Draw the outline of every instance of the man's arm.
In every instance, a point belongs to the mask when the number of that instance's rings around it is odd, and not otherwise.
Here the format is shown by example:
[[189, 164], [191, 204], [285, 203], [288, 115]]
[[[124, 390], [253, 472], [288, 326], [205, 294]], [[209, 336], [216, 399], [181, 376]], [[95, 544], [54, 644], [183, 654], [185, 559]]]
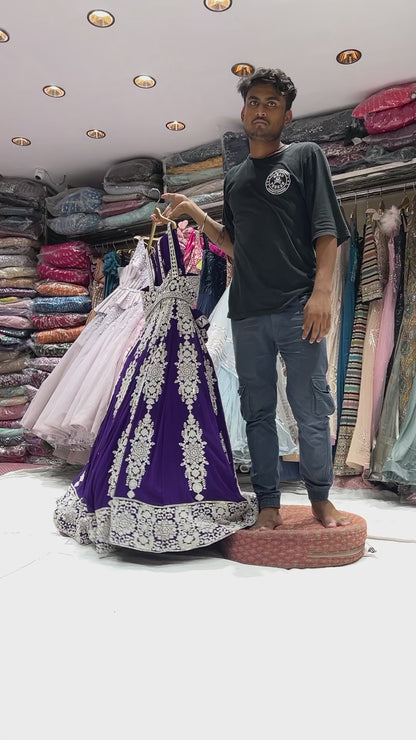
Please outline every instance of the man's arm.
[[224, 251], [229, 257], [233, 258], [233, 244], [225, 227], [221, 224], [215, 221], [193, 202], [185, 196], [178, 194], [165, 193], [162, 197], [170, 201], [167, 207], [163, 212], [163, 216], [176, 220], [183, 215], [188, 215], [194, 220], [198, 227], [203, 226], [203, 230], [210, 241]]
[[302, 339], [309, 337], [310, 343], [319, 342], [328, 334], [331, 323], [331, 308], [332, 280], [337, 254], [337, 237], [330, 235], [324, 235], [317, 238], [315, 250], [316, 252], [316, 271], [313, 291], [309, 300], [305, 306]]

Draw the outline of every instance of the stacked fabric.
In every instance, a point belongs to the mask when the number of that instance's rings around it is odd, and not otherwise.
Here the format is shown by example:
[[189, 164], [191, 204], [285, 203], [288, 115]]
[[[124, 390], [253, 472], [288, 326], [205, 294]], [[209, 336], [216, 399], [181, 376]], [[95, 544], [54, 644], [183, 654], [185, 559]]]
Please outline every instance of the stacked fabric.
[[34, 392], [32, 385], [30, 339], [32, 328], [31, 318], [33, 299], [36, 294], [35, 285], [37, 273], [36, 268], [36, 242], [26, 237], [10, 236], [0, 238], [0, 462], [21, 462], [25, 460], [26, 448], [21, 421]]
[[206, 144], [171, 155], [165, 159], [164, 164], [165, 171], [164, 178], [164, 187], [166, 192], [180, 192], [193, 199], [198, 198], [198, 204], [202, 206], [211, 202], [215, 193], [214, 201], [222, 197], [223, 183], [224, 176], [221, 140], [216, 141]]
[[99, 212], [101, 220], [100, 230], [109, 230], [122, 228], [148, 221], [154, 209], [154, 196], [157, 190], [162, 192], [163, 183], [162, 174], [163, 166], [160, 160], [149, 157], [140, 157], [113, 165], [106, 173], [103, 182], [104, 191], [103, 202]]
[[[42, 246], [39, 253], [34, 286], [36, 291], [31, 303], [31, 332], [30, 346], [35, 356], [31, 360], [30, 382], [32, 391], [30, 401], [36, 395], [37, 391], [81, 332], [86, 322], [91, 303], [88, 292], [88, 286], [90, 278], [89, 259], [86, 245], [80, 241], [55, 245]], [[51, 464], [54, 460], [52, 447], [38, 437], [25, 430], [26, 452], [27, 462]]]
[[367, 146], [366, 158], [375, 161], [407, 161], [416, 157], [416, 81], [386, 88], [363, 100], [353, 111], [354, 118], [363, 118], [368, 134], [363, 140]]
[[49, 227], [56, 233], [66, 235], [85, 233], [92, 232], [99, 228], [101, 221], [99, 210], [102, 204], [104, 194], [102, 190], [90, 187], [83, 187], [66, 190], [46, 199], [46, 204], [49, 214], [54, 217], [48, 220]]
[[[298, 119], [285, 126], [282, 138], [285, 143], [308, 141], [318, 143], [326, 154], [331, 170], [334, 174], [394, 162], [406, 162], [416, 157], [416, 82], [389, 87], [367, 98], [353, 109], [346, 109], [334, 113]], [[245, 159], [249, 151], [248, 140], [244, 132], [226, 132], [222, 138], [224, 166], [225, 172]]]
[[41, 184], [30, 180], [12, 177], [2, 177], [0, 181], [0, 237], [20, 237], [35, 240], [41, 236], [43, 229], [42, 223], [44, 207], [45, 194]]
[[86, 187], [73, 189], [47, 199], [47, 207], [50, 214], [55, 217], [47, 221], [51, 229], [56, 233], [70, 237], [100, 231], [108, 231], [142, 223], [148, 221], [154, 209], [154, 198], [151, 193], [156, 189], [162, 191], [163, 182], [162, 175], [162, 161], [153, 158], [143, 157], [119, 163], [113, 166], [106, 172], [103, 183], [104, 190]]
[[40, 183], [20, 178], [6, 177], [0, 179], [0, 461], [21, 462], [26, 459], [27, 448], [21, 420], [35, 392], [32, 379], [32, 355], [30, 350], [31, 320], [33, 299], [36, 295], [35, 284], [37, 278], [36, 259], [38, 240], [42, 233], [45, 195], [43, 187]]
[[[352, 116], [352, 109], [345, 109], [332, 113], [298, 119], [285, 126], [282, 136], [283, 142], [287, 144], [310, 141], [318, 143], [326, 153], [331, 169], [334, 173], [367, 166], [364, 155], [368, 145], [362, 144], [362, 137], [367, 135], [363, 120]], [[230, 168], [240, 163], [248, 156], [249, 150], [248, 138], [244, 132], [225, 132], [222, 137], [222, 145], [224, 165], [224, 171], [228, 172]]]

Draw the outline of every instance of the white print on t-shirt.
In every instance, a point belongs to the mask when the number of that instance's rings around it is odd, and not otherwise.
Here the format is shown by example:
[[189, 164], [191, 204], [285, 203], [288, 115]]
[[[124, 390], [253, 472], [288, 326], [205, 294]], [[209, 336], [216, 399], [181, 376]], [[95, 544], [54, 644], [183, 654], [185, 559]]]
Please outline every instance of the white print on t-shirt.
[[279, 195], [287, 191], [290, 186], [291, 182], [290, 174], [287, 170], [283, 169], [274, 169], [268, 176], [265, 182], [265, 186], [267, 191], [273, 195]]

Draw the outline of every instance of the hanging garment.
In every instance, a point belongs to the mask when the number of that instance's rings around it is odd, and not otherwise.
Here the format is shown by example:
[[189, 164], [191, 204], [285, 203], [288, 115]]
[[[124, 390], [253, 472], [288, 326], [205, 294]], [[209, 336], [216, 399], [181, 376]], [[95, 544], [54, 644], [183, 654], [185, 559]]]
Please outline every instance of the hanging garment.
[[192, 274], [196, 274], [200, 273], [202, 266], [203, 246], [202, 248], [199, 232], [192, 229], [186, 244], [183, 258], [184, 262], [185, 272]]
[[355, 426], [345, 464], [357, 474], [369, 469], [372, 446], [371, 428], [373, 397], [373, 381], [375, 354], [377, 349], [382, 310], [382, 299], [372, 300], [369, 306], [363, 352], [360, 391], [357, 415]]
[[399, 435], [399, 384], [400, 366], [402, 354], [403, 340], [403, 322], [395, 346], [392, 364], [382, 408], [377, 435], [371, 459], [370, 479], [379, 481], [383, 480], [382, 470], [385, 463], [391, 456], [394, 444]]
[[167, 273], [160, 286], [152, 287], [143, 297], [146, 313], [146, 328], [127, 359], [87, 465], [57, 504], [55, 522], [58, 530], [84, 544], [93, 542], [99, 554], [104, 554], [118, 546], [144, 551], [159, 552], [182, 551], [209, 545], [254, 522], [256, 514], [256, 503], [252, 494], [243, 494], [239, 491], [233, 467], [231, 450], [213, 366], [205, 345], [203, 334], [207, 319], [191, 307], [195, 304], [198, 276], [185, 276], [180, 248], [169, 226], [167, 235], [161, 238], [162, 270]]
[[373, 386], [375, 357], [379, 336], [383, 304], [383, 299], [378, 296], [383, 296], [388, 272], [388, 248], [386, 234], [380, 229], [380, 222], [384, 211], [371, 209], [366, 211], [366, 232], [364, 242], [363, 264], [361, 275], [361, 286], [364, 291], [362, 300], [369, 303], [365, 338], [363, 349], [362, 366], [360, 392], [356, 422], [346, 461], [347, 466], [359, 473], [369, 470], [370, 465], [371, 452], [373, 445], [372, 432]]
[[119, 283], [119, 269], [120, 265], [117, 253], [118, 252], [114, 251], [106, 254], [103, 261], [103, 271], [105, 278], [103, 296], [104, 299], [108, 297], [115, 289]]
[[394, 347], [394, 322], [398, 283], [399, 276], [397, 270], [394, 239], [400, 228], [400, 215], [398, 209], [393, 206], [380, 218], [380, 226], [388, 238], [388, 262], [389, 266], [387, 283], [384, 291], [379, 336], [374, 359], [372, 419], [371, 426], [371, 439], [374, 440], [376, 436], [383, 403], [387, 371]]
[[360, 395], [363, 351], [368, 313], [368, 303], [362, 302], [361, 287], [359, 285], [355, 306], [353, 328], [345, 381], [343, 398], [334, 465], [334, 474], [339, 475], [356, 475], [356, 470], [349, 468], [345, 462], [348, 454], [356, 422]]
[[404, 422], [400, 430], [400, 433], [394, 444], [391, 453], [391, 457], [383, 464], [382, 474], [385, 480], [410, 485], [416, 485], [416, 379], [414, 379], [409, 399], [408, 406], [405, 413]]
[[409, 402], [411, 389], [416, 372], [416, 204], [414, 200], [413, 209], [409, 218], [408, 230], [405, 253], [404, 278], [404, 306], [402, 324], [402, 354], [400, 364], [399, 387], [400, 391], [399, 406], [399, 415], [400, 431], [404, 421], [406, 412]]
[[128, 265], [121, 271], [120, 284], [96, 309], [96, 316], [85, 328], [58, 365], [42, 385], [23, 420], [23, 425], [56, 447], [56, 455], [70, 462], [85, 463], [111, 398], [114, 387], [128, 351], [137, 339], [144, 325], [144, 316], [140, 290], [147, 285], [148, 277], [146, 262], [146, 249], [144, 242], [140, 240]]
[[337, 251], [337, 257], [333, 275], [332, 286], [331, 311], [331, 327], [326, 339], [327, 346], [328, 366], [327, 378], [331, 393], [335, 406], [335, 411], [330, 417], [330, 431], [332, 444], [335, 444], [337, 435], [338, 424], [337, 417], [337, 382], [338, 362], [340, 347], [342, 320], [342, 312], [348, 267], [348, 263], [350, 248], [350, 244], [348, 241], [340, 245]]
[[[241, 414], [240, 405], [240, 397], [238, 392], [239, 384], [236, 368], [232, 335], [231, 321], [228, 317], [228, 304], [229, 288], [228, 286], [209, 319], [209, 324], [207, 346], [216, 372], [221, 399], [230, 440], [234, 464], [250, 466], [251, 463], [246, 434], [246, 424]], [[282, 361], [279, 354], [277, 366], [278, 374], [278, 403], [276, 415], [276, 422], [279, 444], [279, 452], [280, 456], [291, 454], [298, 451], [297, 438], [297, 426], [286, 397], [286, 385]]]
[[204, 246], [202, 260], [202, 266], [200, 276], [199, 292], [197, 302], [197, 309], [207, 316], [211, 314], [223, 294], [226, 287], [227, 273], [226, 259], [222, 256], [210, 249], [208, 238], [203, 234]]

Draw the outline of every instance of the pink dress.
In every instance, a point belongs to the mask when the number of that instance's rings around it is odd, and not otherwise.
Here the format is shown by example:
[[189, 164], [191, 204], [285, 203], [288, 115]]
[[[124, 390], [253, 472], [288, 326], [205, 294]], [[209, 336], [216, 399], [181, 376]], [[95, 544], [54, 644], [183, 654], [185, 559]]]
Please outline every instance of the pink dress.
[[144, 315], [140, 290], [148, 286], [147, 252], [144, 242], [140, 241], [129, 264], [121, 270], [119, 286], [101, 303], [96, 307], [96, 315], [41, 386], [22, 420], [23, 426], [55, 447], [55, 454], [69, 462], [83, 464], [88, 460], [90, 450], [108, 407], [116, 381], [129, 351], [136, 342], [144, 326]]
[[388, 255], [389, 267], [388, 278], [383, 298], [383, 304], [379, 336], [375, 355], [373, 379], [373, 403], [371, 432], [372, 440], [376, 438], [383, 403], [387, 370], [394, 347], [395, 310], [398, 286], [398, 278], [396, 266], [394, 238], [400, 227], [400, 213], [396, 207], [392, 206], [380, 219], [381, 227], [388, 237]]

